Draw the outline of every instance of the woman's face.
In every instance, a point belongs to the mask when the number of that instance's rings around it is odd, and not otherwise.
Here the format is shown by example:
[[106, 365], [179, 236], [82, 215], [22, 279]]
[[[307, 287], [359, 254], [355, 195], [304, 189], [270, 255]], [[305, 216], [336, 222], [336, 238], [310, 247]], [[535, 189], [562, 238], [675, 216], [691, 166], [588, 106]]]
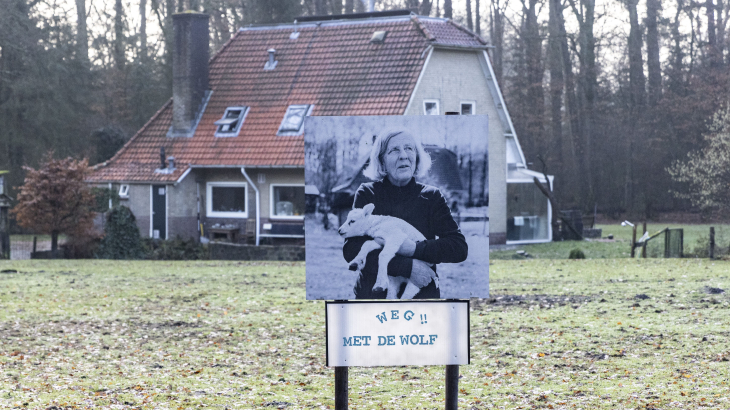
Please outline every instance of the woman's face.
[[413, 138], [406, 134], [400, 134], [391, 138], [387, 145], [383, 159], [383, 163], [387, 176], [391, 183], [397, 186], [404, 186], [410, 181], [415, 172], [417, 155], [416, 144]]

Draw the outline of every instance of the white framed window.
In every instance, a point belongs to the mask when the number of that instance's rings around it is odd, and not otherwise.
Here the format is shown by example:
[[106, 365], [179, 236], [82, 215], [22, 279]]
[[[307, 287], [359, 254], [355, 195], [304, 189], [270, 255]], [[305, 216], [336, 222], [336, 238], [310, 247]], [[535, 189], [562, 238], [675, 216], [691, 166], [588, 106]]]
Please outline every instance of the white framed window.
[[463, 115], [475, 115], [475, 102], [471, 101], [462, 101], [460, 104], [460, 114]]
[[288, 107], [283, 119], [278, 130], [277, 135], [284, 136], [292, 136], [301, 134], [305, 117], [310, 115], [314, 106], [309, 104], [303, 104], [301, 105], [291, 105]]
[[438, 100], [424, 100], [423, 103], [424, 111], [424, 115], [439, 115], [440, 113], [439, 102]]
[[208, 182], [206, 185], [206, 212], [208, 217], [244, 218], [248, 218], [247, 205], [248, 194], [247, 191], [247, 183], [243, 182]]
[[238, 136], [242, 125], [249, 110], [249, 107], [229, 107], [226, 109], [222, 118], [214, 123], [217, 126], [215, 134], [216, 137], [234, 137]]
[[123, 184], [120, 186], [119, 193], [118, 192], [120, 199], [128, 199], [129, 197], [129, 185], [127, 184]]
[[270, 184], [270, 219], [277, 219], [300, 220], [304, 219], [305, 195], [305, 189], [304, 185]]

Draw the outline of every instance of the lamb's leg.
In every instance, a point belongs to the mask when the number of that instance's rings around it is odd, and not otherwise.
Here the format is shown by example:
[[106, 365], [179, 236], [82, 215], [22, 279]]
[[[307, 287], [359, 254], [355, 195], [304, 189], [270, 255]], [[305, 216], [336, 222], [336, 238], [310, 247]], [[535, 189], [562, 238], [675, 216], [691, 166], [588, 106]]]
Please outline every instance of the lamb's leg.
[[403, 277], [388, 276], [389, 286], [387, 292], [386, 299], [392, 300], [397, 299], [397, 293], [403, 283], [407, 281], [407, 279]]
[[368, 241], [364, 242], [359, 253], [351, 262], [348, 268], [353, 271], [360, 272], [365, 265], [367, 256], [371, 251], [382, 248], [379, 244], [373, 240]]
[[393, 232], [388, 234], [383, 248], [379, 256], [379, 262], [377, 278], [372, 290], [375, 292], [379, 292], [388, 289], [388, 277], [387, 272], [388, 264], [396, 254], [403, 242], [407, 237], [405, 233], [401, 232]]
[[402, 295], [400, 299], [413, 299], [413, 298], [421, 289], [412, 282], [409, 280]]

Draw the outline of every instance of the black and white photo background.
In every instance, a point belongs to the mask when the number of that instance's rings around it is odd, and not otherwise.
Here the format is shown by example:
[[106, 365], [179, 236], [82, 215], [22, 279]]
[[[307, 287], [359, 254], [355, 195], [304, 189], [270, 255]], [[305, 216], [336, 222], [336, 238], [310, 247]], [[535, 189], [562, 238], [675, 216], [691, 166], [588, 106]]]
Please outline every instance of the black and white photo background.
[[[484, 116], [355, 116], [351, 117], [307, 117], [304, 123], [306, 204], [305, 217], [306, 267], [307, 300], [385, 299], [387, 288], [399, 290], [390, 297], [458, 299], [489, 296], [488, 141], [488, 118]], [[430, 240], [417, 247], [413, 257], [432, 262], [437, 273], [431, 277], [422, 268], [426, 263], [397, 256], [387, 265], [389, 274], [402, 269], [412, 269], [411, 280], [400, 277], [395, 284], [390, 277], [384, 282], [379, 280], [378, 257], [384, 242], [402, 242], [401, 234], [392, 234], [402, 225], [389, 219], [375, 219], [373, 215], [384, 215], [391, 219], [400, 216]], [[367, 229], [376, 229], [386, 237], [359, 246], [372, 237], [355, 235]], [[369, 258], [346, 261], [345, 254], [351, 259], [370, 244], [374, 245]], [[382, 160], [380, 167], [370, 167], [373, 148]], [[355, 197], [359, 190], [361, 210], [352, 213]], [[424, 175], [422, 157], [431, 159], [431, 166]], [[408, 179], [414, 174], [415, 182]], [[347, 236], [348, 245], [343, 253]]]

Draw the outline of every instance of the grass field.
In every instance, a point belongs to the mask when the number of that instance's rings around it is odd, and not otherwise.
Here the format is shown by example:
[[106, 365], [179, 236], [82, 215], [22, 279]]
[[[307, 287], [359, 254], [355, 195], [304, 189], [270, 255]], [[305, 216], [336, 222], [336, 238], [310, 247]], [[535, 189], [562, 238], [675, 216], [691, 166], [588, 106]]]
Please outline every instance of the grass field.
[[[0, 407], [44, 409], [98, 408], [180, 409], [202, 407], [240, 409], [264, 408], [309, 409], [333, 408], [333, 370], [324, 366], [324, 302], [305, 301], [304, 264], [215, 262], [83, 261], [12, 261], [0, 264]], [[730, 288], [730, 263], [703, 259], [637, 260], [598, 259], [594, 260], [493, 260], [490, 271], [491, 299], [472, 299], [471, 328], [471, 365], [460, 367], [460, 409], [550, 408], [555, 409], [730, 408], [728, 393], [730, 349], [729, 295], [719, 290]], [[351, 409], [443, 409], [444, 368], [436, 367], [352, 368], [349, 377]]]
[[[578, 248], [582, 250], [588, 259], [630, 258], [630, 246], [632, 231], [631, 227], [623, 227], [618, 224], [598, 225], [596, 227], [602, 229], [602, 235], [605, 239], [609, 235], [614, 235], [614, 240], [588, 240], [580, 242], [574, 241], [554, 242], [542, 244], [518, 245], [515, 249], [527, 251], [531, 257], [542, 259], [566, 259], [572, 249]], [[680, 228], [684, 230], [684, 255], [696, 254], [700, 248], [706, 252], [710, 226], [714, 226], [716, 233], [716, 248], [719, 255], [727, 255], [730, 244], [730, 225], [712, 224], [656, 224], [648, 223], [647, 228], [648, 233], [653, 234], [667, 227], [673, 229]], [[648, 255], [657, 254], [663, 255], [663, 235], [655, 240], [650, 241], [648, 247]], [[515, 259], [515, 253], [514, 249], [490, 252], [490, 259]], [[637, 231], [637, 240], [642, 234], [642, 228], [639, 224]]]

